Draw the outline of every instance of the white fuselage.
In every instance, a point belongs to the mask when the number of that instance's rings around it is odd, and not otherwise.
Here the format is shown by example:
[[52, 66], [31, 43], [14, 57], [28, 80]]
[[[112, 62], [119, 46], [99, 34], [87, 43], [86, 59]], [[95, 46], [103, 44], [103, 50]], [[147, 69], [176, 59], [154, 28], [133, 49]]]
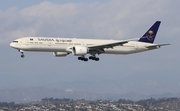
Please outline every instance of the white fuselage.
[[[87, 47], [93, 45], [109, 44], [112, 43], [121, 41], [119, 40], [109, 40], [91, 39], [85, 39], [67, 38], [55, 38], [37, 37], [24, 37], [26, 38], [22, 38], [14, 40], [10, 45], [12, 47], [19, 50], [20, 51], [33, 51], [52, 52], [66, 52], [71, 53], [71, 52], [70, 48], [74, 46], [80, 46]], [[153, 50], [145, 47], [153, 45], [151, 43], [147, 43], [135, 41], [129, 41], [129, 42], [122, 45], [116, 46], [112, 48], [105, 48], [104, 51], [105, 51], [104, 54], [130, 54], [144, 51], [151, 50]], [[155, 48], [154, 48], [152, 49], [157, 49]]]

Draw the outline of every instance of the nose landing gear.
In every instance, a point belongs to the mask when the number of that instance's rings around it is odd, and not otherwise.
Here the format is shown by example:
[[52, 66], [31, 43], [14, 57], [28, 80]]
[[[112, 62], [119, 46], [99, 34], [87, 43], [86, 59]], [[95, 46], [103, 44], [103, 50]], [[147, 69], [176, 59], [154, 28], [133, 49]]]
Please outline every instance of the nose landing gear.
[[21, 52], [21, 58], [24, 58], [25, 56], [23, 51], [21, 50], [18, 51]]
[[21, 58], [24, 58], [26, 56], [23, 54], [22, 53]]

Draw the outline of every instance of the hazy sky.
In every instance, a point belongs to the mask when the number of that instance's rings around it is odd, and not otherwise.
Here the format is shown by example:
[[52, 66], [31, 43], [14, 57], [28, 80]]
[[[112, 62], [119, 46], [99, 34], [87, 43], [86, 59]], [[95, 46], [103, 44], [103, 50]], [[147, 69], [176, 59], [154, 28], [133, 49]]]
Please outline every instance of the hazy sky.
[[[180, 92], [180, 45], [179, 41], [180, 31], [180, 19], [179, 8], [180, 0], [96, 0], [38, 0], [20, 0], [16, 1], [8, 0], [0, 0], [0, 81], [0, 89], [11, 88], [27, 87], [42, 86], [51, 88], [76, 89], [100, 93], [107, 93], [122, 94], [132, 92], [143, 94], [160, 94], [169, 92], [174, 93]], [[155, 43], [169, 43], [173, 45], [163, 47], [157, 50], [129, 55], [100, 55], [100, 62], [90, 61], [86, 62], [78, 61], [76, 57], [69, 55], [64, 58], [60, 58], [54, 57], [52, 53], [30, 52], [25, 52], [26, 57], [22, 59], [19, 52], [13, 49], [9, 46], [10, 42], [17, 38], [28, 36], [67, 37], [103, 39], [127, 39], [141, 37], [150, 26], [157, 20], [162, 21]]]

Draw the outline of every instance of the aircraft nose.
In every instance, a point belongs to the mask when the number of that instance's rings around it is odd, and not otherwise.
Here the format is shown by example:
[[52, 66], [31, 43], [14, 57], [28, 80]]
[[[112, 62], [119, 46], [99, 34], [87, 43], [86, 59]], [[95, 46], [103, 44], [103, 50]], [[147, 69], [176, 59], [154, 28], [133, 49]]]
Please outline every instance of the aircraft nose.
[[10, 46], [13, 47], [13, 43], [10, 43]]
[[10, 43], [10, 46], [14, 48], [15, 47], [14, 43]]

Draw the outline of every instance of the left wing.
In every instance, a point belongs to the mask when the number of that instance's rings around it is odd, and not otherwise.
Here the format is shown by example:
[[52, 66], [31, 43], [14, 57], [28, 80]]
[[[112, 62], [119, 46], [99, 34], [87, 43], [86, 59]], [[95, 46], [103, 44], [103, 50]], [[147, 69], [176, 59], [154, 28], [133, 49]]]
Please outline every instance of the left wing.
[[128, 43], [128, 41], [120, 41], [122, 42], [117, 42], [105, 44], [95, 45], [91, 45], [87, 47], [91, 49], [92, 48], [113, 48], [115, 46], [122, 45], [126, 43]]
[[105, 52], [104, 49], [105, 48], [112, 48], [116, 46], [122, 45], [129, 42], [130, 41], [138, 40], [140, 38], [136, 39], [138, 38], [134, 39], [131, 39], [117, 42], [110, 43], [106, 44], [92, 45], [87, 46], [89, 49], [89, 53], [96, 54], [100, 54]]

